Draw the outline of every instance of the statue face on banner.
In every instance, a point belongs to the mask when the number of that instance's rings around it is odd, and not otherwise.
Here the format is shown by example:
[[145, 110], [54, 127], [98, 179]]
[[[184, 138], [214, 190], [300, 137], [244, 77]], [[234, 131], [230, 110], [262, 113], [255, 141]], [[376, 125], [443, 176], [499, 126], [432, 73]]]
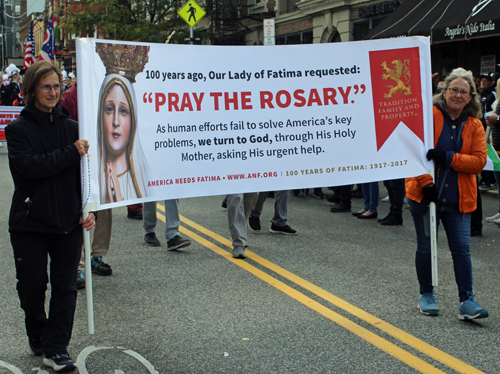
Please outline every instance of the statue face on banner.
[[125, 152], [129, 143], [131, 131], [131, 114], [130, 105], [122, 87], [114, 84], [108, 92], [104, 100], [103, 118], [105, 139], [109, 156], [117, 157], [124, 152]]

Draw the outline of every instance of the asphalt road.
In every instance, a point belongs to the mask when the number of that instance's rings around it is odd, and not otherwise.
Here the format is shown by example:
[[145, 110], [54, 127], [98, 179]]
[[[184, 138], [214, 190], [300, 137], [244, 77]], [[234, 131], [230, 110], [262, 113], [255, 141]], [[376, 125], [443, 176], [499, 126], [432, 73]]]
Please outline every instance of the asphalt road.
[[[440, 229], [438, 299], [441, 312], [439, 317], [426, 317], [417, 311], [418, 287], [414, 267], [415, 235], [409, 211], [405, 209], [403, 226], [383, 227], [374, 220], [359, 220], [348, 214], [332, 214], [326, 201], [302, 195], [289, 198], [289, 224], [299, 232], [296, 236], [268, 234], [274, 201], [268, 200], [262, 216], [263, 233], [249, 235], [248, 260], [232, 260], [226, 213], [220, 206], [222, 195], [181, 200], [182, 235], [191, 239], [192, 245], [183, 252], [168, 252], [163, 234], [165, 224], [160, 221], [157, 230], [162, 247], [147, 247], [143, 240], [142, 221], [127, 219], [125, 208], [115, 208], [111, 251], [105, 259], [113, 268], [113, 275], [108, 277], [94, 276], [95, 335], [87, 333], [86, 290], [80, 290], [72, 339], [68, 351], [78, 363], [78, 373], [140, 374], [145, 373], [363, 373], [500, 373], [500, 308], [499, 301], [500, 227], [484, 222], [483, 237], [472, 238], [475, 298], [491, 313], [489, 318], [475, 322], [458, 321], [458, 299], [451, 259], [444, 233]], [[8, 231], [8, 216], [13, 187], [8, 167], [7, 150], [4, 146], [0, 151], [0, 301], [0, 373], [47, 373], [39, 358], [29, 354], [23, 319], [16, 291], [14, 264]], [[484, 216], [494, 215], [498, 207], [498, 195], [486, 193], [483, 197]], [[378, 212], [384, 216], [390, 207], [381, 201]], [[362, 209], [362, 200], [353, 199], [354, 209]]]

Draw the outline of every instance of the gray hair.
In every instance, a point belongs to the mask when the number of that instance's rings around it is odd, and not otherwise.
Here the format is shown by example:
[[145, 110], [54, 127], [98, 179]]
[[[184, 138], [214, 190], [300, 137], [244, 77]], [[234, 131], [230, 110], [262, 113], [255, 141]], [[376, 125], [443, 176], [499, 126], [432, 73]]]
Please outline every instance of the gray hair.
[[444, 84], [443, 91], [433, 96], [433, 103], [439, 103], [444, 110], [448, 110], [444, 96], [444, 91], [448, 89], [452, 81], [458, 78], [462, 78], [466, 80], [470, 87], [470, 91], [471, 99], [469, 103], [465, 106], [464, 110], [467, 110], [470, 117], [481, 118], [482, 116], [482, 109], [480, 103], [480, 96], [477, 91], [473, 76], [471, 71], [467, 71], [462, 68], [456, 68], [445, 78]]

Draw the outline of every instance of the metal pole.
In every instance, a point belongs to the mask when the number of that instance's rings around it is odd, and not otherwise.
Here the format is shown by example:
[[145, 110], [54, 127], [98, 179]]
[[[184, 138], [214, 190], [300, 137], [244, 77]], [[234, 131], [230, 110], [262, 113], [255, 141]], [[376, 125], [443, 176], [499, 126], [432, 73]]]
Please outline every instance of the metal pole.
[[438, 287], [438, 276], [437, 253], [437, 230], [436, 209], [436, 205], [433, 201], [429, 204], [430, 216], [430, 230], [431, 252], [431, 264], [432, 284], [434, 287]]
[[[85, 263], [85, 280], [86, 286], [87, 308], [88, 334], [94, 334], [94, 318], [93, 295], [92, 275], [91, 266], [91, 245], [90, 232], [84, 229], [84, 241]], [[86, 178], [84, 177], [90, 175], [88, 160], [89, 155], [83, 155], [82, 158], [84, 162], [82, 162], [82, 186], [83, 196], [90, 196], [90, 185], [85, 183]], [[84, 220], [88, 217], [91, 210], [91, 205], [86, 201], [81, 201], [84, 206], [82, 217]]]
[[5, 33], [4, 31], [6, 22], [5, 9], [4, 0], [0, 0], [0, 24], [1, 28], [0, 30], [1, 34], [2, 50], [2, 57], [0, 69], [2, 69], [5, 65]]
[[[95, 331], [94, 326], [94, 319], [93, 296], [92, 276], [91, 265], [91, 247], [90, 232], [84, 229], [85, 262], [85, 280], [86, 286], [87, 308], [88, 334], [94, 334]], [[89, 214], [89, 208], [84, 209], [83, 218], [85, 219]]]
[[1, 51], [2, 58], [0, 66], [0, 70], [4, 67], [5, 63], [4, 65], [5, 60], [4, 55], [4, 38], [3, 27], [4, 29], [3, 23], [1, 26], [0, 24], [1, 29], [0, 30], [2, 46], [2, 53]]
[[190, 45], [193, 45], [194, 43], [194, 33], [193, 29], [194, 31], [193, 27], [190, 27]]

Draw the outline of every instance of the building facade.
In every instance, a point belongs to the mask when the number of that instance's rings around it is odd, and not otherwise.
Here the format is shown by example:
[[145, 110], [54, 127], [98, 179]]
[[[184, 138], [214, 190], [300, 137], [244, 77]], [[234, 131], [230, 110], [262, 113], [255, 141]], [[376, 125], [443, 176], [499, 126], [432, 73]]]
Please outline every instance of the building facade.
[[27, 5], [27, 0], [0, 0], [0, 42], [2, 61], [1, 65], [5, 66], [11, 63], [18, 65], [24, 53], [22, 40], [20, 34], [21, 22], [26, 17]]
[[[393, 12], [400, 4], [401, 0], [382, 1], [377, 0], [310, 0], [243, 0], [243, 2], [230, 3], [239, 5], [237, 20], [224, 19], [212, 21], [212, 26], [215, 30], [215, 36], [216, 44], [231, 44], [229, 43], [217, 43], [217, 29], [219, 24], [227, 21], [238, 22], [238, 27], [232, 32], [239, 33], [239, 44], [248, 45], [264, 45], [264, 36], [263, 19], [273, 18], [275, 23], [275, 44], [305, 44], [339, 42], [361, 40], [389, 14]], [[219, 0], [216, 6], [224, 7], [224, 0]], [[207, 24], [201, 24], [199, 28], [207, 28]]]

